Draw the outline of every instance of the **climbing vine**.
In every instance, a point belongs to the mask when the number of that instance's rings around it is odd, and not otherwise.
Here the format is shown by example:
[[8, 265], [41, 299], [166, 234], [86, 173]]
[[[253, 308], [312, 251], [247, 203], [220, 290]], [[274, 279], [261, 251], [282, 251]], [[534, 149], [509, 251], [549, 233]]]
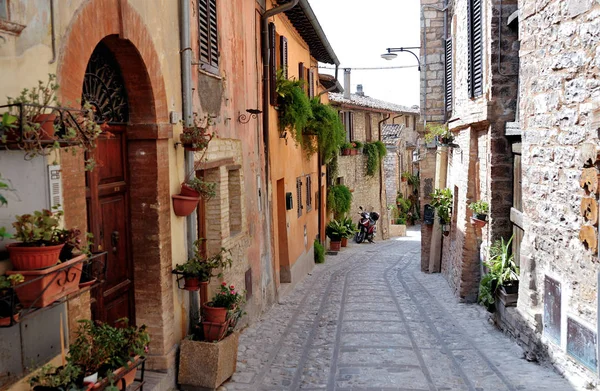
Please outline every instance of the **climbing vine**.
[[277, 80], [276, 89], [278, 94], [279, 120], [280, 131], [290, 131], [296, 143], [305, 147], [305, 142], [303, 137], [304, 131], [309, 122], [313, 117], [310, 101], [302, 88], [305, 82], [301, 80], [290, 80], [285, 78], [281, 69], [277, 75]]

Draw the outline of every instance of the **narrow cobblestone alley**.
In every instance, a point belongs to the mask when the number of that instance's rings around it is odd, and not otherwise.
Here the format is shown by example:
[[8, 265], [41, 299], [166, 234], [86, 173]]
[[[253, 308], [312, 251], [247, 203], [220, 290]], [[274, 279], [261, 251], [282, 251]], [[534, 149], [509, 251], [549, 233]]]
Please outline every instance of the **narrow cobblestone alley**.
[[482, 307], [457, 303], [442, 275], [427, 275], [419, 272], [420, 233], [412, 229], [408, 236], [370, 245], [351, 244], [337, 256], [329, 256], [324, 265], [318, 265], [310, 275], [258, 322], [243, 332], [240, 341], [237, 372], [225, 386], [227, 390], [489, 390], [574, 390], [567, 381], [551, 369], [524, 360], [519, 347], [488, 323], [488, 315]]

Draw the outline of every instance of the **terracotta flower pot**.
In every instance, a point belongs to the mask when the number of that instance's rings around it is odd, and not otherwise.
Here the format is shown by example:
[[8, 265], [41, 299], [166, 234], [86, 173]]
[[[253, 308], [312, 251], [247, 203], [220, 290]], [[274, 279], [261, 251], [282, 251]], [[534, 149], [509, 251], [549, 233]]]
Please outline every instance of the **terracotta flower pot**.
[[407, 182], [407, 178], [402, 177], [401, 180], [403, 182]]
[[55, 140], [54, 134], [55, 134], [54, 122], [58, 116], [53, 113], [50, 114], [40, 114], [34, 117], [33, 116], [33, 121], [40, 124], [40, 140]]
[[212, 307], [206, 304], [202, 305], [204, 313], [203, 321], [207, 322], [216, 323], [225, 323], [227, 319], [227, 309], [222, 307]]
[[330, 241], [330, 250], [333, 251], [340, 251], [341, 247], [341, 240], [339, 241]]
[[481, 228], [483, 228], [487, 223], [487, 221], [478, 219], [473, 217], [471, 217], [471, 223], [475, 226]]
[[204, 321], [203, 320], [202, 325], [203, 325], [204, 337], [207, 342], [213, 342], [222, 340], [226, 334], [229, 322], [220, 323], [216, 323]]
[[199, 201], [199, 197], [189, 197], [178, 195], [172, 195], [174, 213], [178, 216], [187, 216], [191, 214], [195, 210], [197, 206]]
[[342, 156], [347, 156], [351, 155], [352, 151], [351, 149], [343, 149], [342, 152]]
[[62, 249], [64, 244], [52, 246], [34, 247], [30, 247], [24, 246], [20, 243], [13, 243], [6, 246], [9, 253], [9, 257], [13, 265], [15, 270], [21, 270], [25, 271], [30, 270], [34, 270], [47, 268], [57, 264]]
[[31, 270], [27, 271], [19, 270], [7, 271], [6, 275], [18, 274], [22, 274], [24, 278], [24, 283], [15, 286], [14, 290], [21, 304], [26, 308], [31, 307], [42, 308], [49, 305], [67, 295], [76, 292], [79, 288], [79, 283], [81, 274], [82, 266], [80, 261], [86, 257], [83, 254], [71, 260], [42, 270]]
[[184, 290], [193, 291], [198, 291], [200, 288], [200, 283], [198, 278], [196, 277], [184, 277]]
[[358, 150], [356, 149], [351, 149], [351, 153], [349, 153], [353, 156], [358, 155]]
[[181, 188], [180, 194], [181, 196], [190, 197], [195, 197], [199, 198], [200, 197], [200, 193], [189, 186], [185, 183], [182, 183]]
[[347, 247], [348, 242], [348, 238], [345, 238], [345, 237], [341, 239], [341, 247]]
[[[1, 327], [5, 327], [10, 326], [11, 322], [11, 317], [9, 316], [1, 318], [0, 319], [0, 325]], [[19, 313], [17, 313], [13, 315], [12, 316], [13, 323], [17, 323], [19, 319]]]

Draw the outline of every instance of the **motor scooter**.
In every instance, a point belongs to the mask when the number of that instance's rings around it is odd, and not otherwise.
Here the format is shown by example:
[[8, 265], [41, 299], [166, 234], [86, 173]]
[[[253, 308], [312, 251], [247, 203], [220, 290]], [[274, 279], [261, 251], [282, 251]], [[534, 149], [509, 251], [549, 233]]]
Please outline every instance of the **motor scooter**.
[[376, 235], [377, 226], [376, 225], [377, 221], [381, 216], [376, 212], [367, 212], [363, 210], [362, 206], [359, 206], [360, 211], [359, 213], [361, 217], [359, 221], [359, 229], [355, 236], [355, 243], [361, 243], [365, 240], [368, 240], [372, 244]]

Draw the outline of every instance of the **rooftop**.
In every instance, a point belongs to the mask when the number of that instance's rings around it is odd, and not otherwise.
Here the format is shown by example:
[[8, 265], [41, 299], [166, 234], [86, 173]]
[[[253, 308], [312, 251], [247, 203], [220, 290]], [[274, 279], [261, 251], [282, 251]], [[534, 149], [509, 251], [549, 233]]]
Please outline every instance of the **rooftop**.
[[382, 140], [384, 144], [389, 145], [393, 145], [397, 144], [397, 143], [400, 138], [402, 130], [404, 127], [404, 125], [398, 124], [385, 124], [382, 128]]
[[391, 112], [404, 113], [419, 114], [420, 110], [418, 106], [409, 107], [388, 102], [362, 95], [356, 94], [351, 94], [350, 99], [345, 99], [342, 93], [329, 93], [329, 98], [331, 102], [346, 105], [369, 108]]
[[321, 84], [326, 88], [324, 89], [329, 89], [334, 87], [336, 88], [332, 91], [334, 92], [338, 92], [342, 93], [344, 90], [338, 80], [336, 80], [334, 76], [326, 74], [323, 74], [319, 73], [319, 80]]
[[[307, 0], [300, 0], [298, 4], [293, 8], [285, 12], [286, 15], [298, 32], [309, 46], [310, 54], [319, 62], [338, 65], [340, 63], [312, 9]], [[279, 0], [278, 3], [283, 4], [290, 2], [292, 0]]]

